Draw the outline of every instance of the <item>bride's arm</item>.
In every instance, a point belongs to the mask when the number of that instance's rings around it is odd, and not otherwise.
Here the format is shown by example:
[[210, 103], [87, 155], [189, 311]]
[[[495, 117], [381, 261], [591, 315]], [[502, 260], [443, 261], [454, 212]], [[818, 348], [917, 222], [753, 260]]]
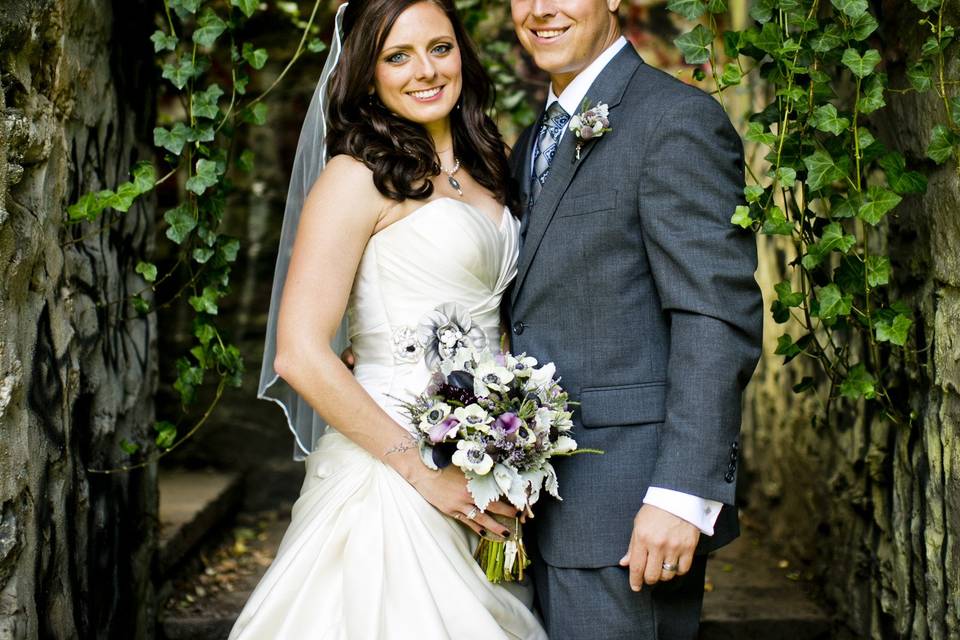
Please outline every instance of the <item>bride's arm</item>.
[[[345, 156], [337, 156], [329, 162], [306, 199], [293, 248], [278, 318], [275, 371], [313, 407], [336, 430], [394, 469], [409, 482], [434, 506], [448, 515], [469, 513], [473, 506], [463, 473], [452, 465], [439, 472], [431, 471], [420, 461], [419, 452], [408, 432], [399, 425], [366, 393], [330, 346], [345, 310], [356, 271], [364, 250], [382, 215], [392, 203], [375, 189], [371, 173], [362, 163]], [[483, 529], [502, 534], [507, 529], [485, 514], [479, 514], [473, 522], [464, 518], [463, 522], [478, 532]]]

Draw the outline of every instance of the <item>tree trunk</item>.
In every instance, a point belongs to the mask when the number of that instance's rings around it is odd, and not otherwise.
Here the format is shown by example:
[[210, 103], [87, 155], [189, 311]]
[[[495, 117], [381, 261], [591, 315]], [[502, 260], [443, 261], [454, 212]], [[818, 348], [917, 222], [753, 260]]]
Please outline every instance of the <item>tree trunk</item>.
[[[874, 115], [875, 131], [886, 146], [905, 152], [909, 164], [927, 172], [930, 179], [927, 195], [906, 198], [888, 223], [888, 243], [899, 295], [916, 309], [916, 336], [921, 352], [915, 360], [889, 362], [899, 375], [894, 390], [916, 414], [911, 425], [896, 426], [859, 408], [824, 416], [823, 408], [809, 395], [792, 395], [788, 389], [813, 370], [799, 359], [783, 368], [781, 356], [772, 355], [782, 327], [767, 318], [765, 356], [749, 390], [744, 425], [745, 468], [743, 493], [750, 512], [768, 531], [769, 540], [789, 555], [806, 560], [811, 575], [836, 607], [837, 619], [861, 637], [948, 640], [960, 638], [960, 326], [960, 184], [955, 162], [937, 167], [925, 157], [932, 127], [947, 120], [942, 101], [933, 94], [890, 93], [886, 97], [888, 107]], [[910, 87], [904, 71], [929, 33], [911, 2], [889, 0], [873, 3], [882, 27], [874, 45], [885, 52], [891, 89]], [[784, 265], [794, 257], [777, 241], [762, 237], [760, 276], [766, 293], [783, 278]], [[948, 80], [960, 78], [957, 44], [948, 49]], [[960, 23], [960, 0], [947, 0], [949, 24]], [[956, 84], [947, 89], [956, 95]]]
[[150, 251], [154, 227], [152, 202], [139, 202], [126, 215], [107, 210], [98, 222], [66, 225], [66, 206], [88, 191], [112, 187], [127, 179], [133, 161], [150, 157], [151, 149], [140, 144], [152, 127], [154, 69], [149, 39], [151, 9], [144, 0], [117, 0], [113, 3], [87, 0], [17, 0], [0, 4], [0, 113], [0, 355], [0, 638], [152, 638], [155, 614], [151, 570], [156, 537], [157, 500], [155, 466], [128, 474], [94, 475], [88, 469], [114, 467], [124, 459], [118, 444], [150, 436], [156, 380], [156, 319], [136, 316], [123, 300], [144, 286], [133, 266]]

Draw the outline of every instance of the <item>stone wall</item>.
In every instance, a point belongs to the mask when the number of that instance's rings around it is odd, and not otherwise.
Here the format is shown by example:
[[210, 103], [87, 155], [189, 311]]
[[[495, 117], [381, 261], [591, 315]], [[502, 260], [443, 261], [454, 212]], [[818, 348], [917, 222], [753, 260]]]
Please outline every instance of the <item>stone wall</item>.
[[[889, 107], [875, 115], [874, 126], [882, 142], [905, 153], [909, 162], [927, 172], [931, 181], [926, 196], [907, 198], [890, 219], [887, 238], [900, 294], [916, 308], [916, 336], [922, 352], [907, 362], [890, 362], [898, 374], [897, 391], [917, 413], [912, 425], [899, 427], [865, 412], [862, 407], [825, 416], [822, 406], [811, 396], [790, 396], [789, 387], [811, 372], [800, 360], [783, 367], [781, 357], [772, 354], [782, 327], [767, 319], [765, 356], [750, 388], [744, 426], [745, 471], [742, 486], [748, 513], [765, 531], [765, 537], [785, 554], [806, 562], [804, 570], [835, 607], [838, 621], [859, 637], [946, 640], [960, 638], [960, 181], [955, 163], [937, 167], [924, 157], [932, 125], [945, 120], [943, 105], [934, 96], [891, 92], [887, 97]], [[917, 51], [926, 35], [910, 2], [873, 2], [882, 26], [876, 45], [886, 52], [891, 88], [906, 88], [906, 52]], [[781, 278], [791, 250], [762, 237], [760, 275], [767, 296]], [[956, 44], [950, 49], [948, 79], [960, 79]], [[960, 1], [948, 0], [951, 24], [960, 24]]]
[[150, 149], [139, 144], [151, 130], [153, 68], [150, 42], [152, 6], [141, 0], [20, 0], [0, 3], [0, 327], [0, 638], [153, 637], [154, 611], [150, 574], [156, 532], [156, 470], [110, 475], [91, 474], [88, 469], [116, 466], [122, 458], [118, 442], [149, 432], [153, 417], [152, 395], [156, 384], [155, 319], [134, 317], [128, 305], [115, 303], [143, 286], [132, 267], [149, 252], [154, 229], [152, 204], [137, 204], [129, 213], [75, 226], [65, 225], [66, 206], [86, 191], [114, 186], [127, 177], [133, 161], [149, 156]]

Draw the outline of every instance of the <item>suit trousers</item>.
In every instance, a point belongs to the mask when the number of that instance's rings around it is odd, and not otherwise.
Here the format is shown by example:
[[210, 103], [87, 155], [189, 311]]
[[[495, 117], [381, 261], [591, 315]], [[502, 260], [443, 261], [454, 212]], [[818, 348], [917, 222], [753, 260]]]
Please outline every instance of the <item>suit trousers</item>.
[[640, 592], [630, 590], [628, 569], [621, 567], [605, 567], [593, 569], [561, 568], [550, 566], [539, 557], [532, 567], [539, 607], [549, 637], [558, 640], [697, 640], [702, 605], [707, 555], [696, 555], [690, 571], [683, 576], [651, 586], [645, 584]]

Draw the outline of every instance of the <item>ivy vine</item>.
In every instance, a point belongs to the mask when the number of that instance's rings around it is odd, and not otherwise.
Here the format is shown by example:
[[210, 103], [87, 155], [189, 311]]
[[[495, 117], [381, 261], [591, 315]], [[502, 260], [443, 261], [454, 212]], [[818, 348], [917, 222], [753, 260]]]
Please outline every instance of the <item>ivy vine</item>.
[[[886, 148], [872, 131], [870, 115], [885, 107], [889, 89], [880, 51], [870, 45], [878, 24], [867, 0], [756, 0], [749, 13], [754, 23], [744, 30], [719, 30], [719, 19], [728, 9], [726, 0], [669, 0], [667, 8], [698, 24], [675, 41], [687, 63], [709, 69], [722, 103], [724, 92], [755, 71], [767, 86], [769, 102], [749, 114], [745, 138], [765, 150], [764, 171], [758, 176], [750, 166], [744, 204], [736, 209], [731, 222], [762, 234], [790, 238], [797, 252], [788, 278], [776, 285], [771, 311], [775, 322], [801, 328], [801, 338], [784, 331], [775, 350], [787, 362], [801, 356], [816, 360], [830, 384], [826, 411], [836, 399], [871, 401], [895, 424], [908, 424], [915, 418], [895, 391], [896, 375], [891, 366], [894, 357], [909, 359], [916, 351], [913, 310], [891, 292], [891, 260], [883, 253], [886, 218], [906, 196], [926, 192], [927, 177], [908, 168], [904, 154]], [[954, 42], [955, 28], [944, 23], [945, 0], [912, 0], [930, 32], [908, 74], [913, 91], [935, 91], [943, 106], [944, 120], [932, 130], [926, 156], [935, 163], [955, 162], [960, 176], [960, 98], [949, 93], [956, 83], [947, 80], [946, 53]], [[799, 393], [816, 391], [815, 379], [806, 377], [792, 389]]]

